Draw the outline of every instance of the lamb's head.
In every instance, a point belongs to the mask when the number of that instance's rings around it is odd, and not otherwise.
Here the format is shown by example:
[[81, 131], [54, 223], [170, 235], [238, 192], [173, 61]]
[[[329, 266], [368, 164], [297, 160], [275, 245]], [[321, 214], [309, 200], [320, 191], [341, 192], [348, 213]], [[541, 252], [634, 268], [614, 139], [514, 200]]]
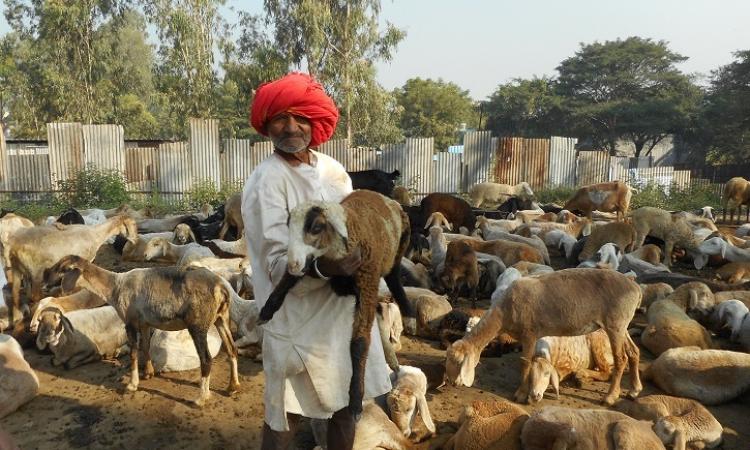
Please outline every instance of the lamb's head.
[[713, 237], [703, 241], [698, 247], [698, 251], [703, 254], [710, 255], [719, 255], [723, 258], [725, 257], [727, 248], [729, 244], [720, 237]]
[[47, 286], [55, 286], [60, 284], [64, 292], [72, 292], [76, 285], [83, 270], [89, 263], [81, 257], [74, 255], [69, 255], [62, 258], [54, 265], [44, 271], [44, 284]]
[[119, 222], [117, 233], [124, 236], [130, 243], [135, 243], [138, 237], [137, 226], [135, 221], [131, 218], [127, 216], [117, 216], [113, 219]]
[[664, 445], [672, 444], [675, 439], [675, 435], [678, 430], [677, 424], [679, 419], [672, 416], [664, 416], [666, 417], [661, 417], [656, 420], [653, 426], [653, 430]]
[[167, 255], [169, 248], [169, 241], [165, 238], [160, 237], [156, 237], [151, 239], [146, 243], [144, 251], [144, 260], [149, 261]]
[[570, 223], [574, 221], [575, 221], [577, 216], [571, 212], [571, 211], [564, 209], [558, 213], [557, 218], [557, 222], [560, 223]]
[[48, 347], [53, 348], [60, 344], [60, 341], [63, 335], [64, 329], [66, 319], [58, 308], [51, 307], [43, 310], [39, 316], [39, 320], [37, 332], [36, 345], [40, 351]]
[[682, 296], [686, 296], [686, 304], [681, 305], [686, 307], [686, 311], [691, 312], [698, 311], [704, 318], [712, 311], [715, 306], [715, 297], [713, 293], [707, 285], [701, 282], [689, 282], [678, 287], [671, 295], [677, 298]]
[[347, 215], [343, 207], [338, 203], [314, 201], [304, 203], [294, 208], [290, 213], [289, 220], [288, 270], [291, 275], [302, 276], [311, 260], [325, 255], [333, 259], [343, 258], [348, 252], [348, 242]]
[[447, 241], [443, 233], [443, 230], [438, 226], [433, 226], [429, 228], [429, 234], [430, 238], [429, 240], [432, 252], [434, 250], [433, 246], [442, 245], [444, 246], [447, 245]]
[[530, 186], [527, 182], [520, 182], [516, 191], [518, 197], [522, 200], [534, 200], [534, 194]]
[[542, 400], [544, 393], [551, 384], [557, 397], [559, 397], [559, 376], [557, 371], [548, 358], [543, 356], [536, 356], [530, 361], [529, 384], [530, 387], [527, 399], [529, 404], [537, 403]]
[[195, 236], [192, 231], [189, 225], [184, 223], [181, 223], [176, 226], [173, 231], [174, 235], [172, 242], [178, 245], [184, 245], [188, 243], [196, 241]]
[[386, 401], [391, 415], [391, 419], [398, 427], [407, 438], [411, 435], [411, 421], [415, 413], [416, 405], [416, 396], [412, 389], [405, 387], [393, 388], [387, 395]]
[[623, 255], [621, 249], [616, 244], [612, 243], [605, 243], [595, 254], [595, 260], [602, 264], [606, 264], [614, 270], [617, 271]]
[[424, 229], [428, 229], [433, 226], [437, 226], [448, 231], [452, 231], [453, 229], [451, 224], [441, 212], [437, 211], [431, 214], [426, 222]]
[[446, 353], [446, 362], [445, 379], [452, 385], [469, 387], [473, 384], [475, 376], [475, 368], [479, 361], [479, 355], [475, 348], [468, 342], [461, 338], [453, 343]]

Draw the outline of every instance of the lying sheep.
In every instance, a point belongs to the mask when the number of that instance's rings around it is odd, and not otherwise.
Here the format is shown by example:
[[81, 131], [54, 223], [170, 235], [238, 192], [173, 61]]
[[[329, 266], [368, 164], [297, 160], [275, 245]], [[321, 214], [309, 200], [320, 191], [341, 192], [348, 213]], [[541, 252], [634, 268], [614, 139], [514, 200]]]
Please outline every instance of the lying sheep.
[[103, 359], [110, 359], [115, 358], [126, 351], [128, 341], [124, 324], [113, 306], [103, 306], [98, 308], [79, 310], [63, 314], [58, 308], [46, 308], [40, 313], [36, 344], [39, 350], [49, 349], [53, 353], [52, 366], [64, 365], [66, 369], [72, 369], [81, 365]]
[[623, 400], [616, 405], [617, 410], [639, 420], [648, 420], [654, 422], [653, 429], [665, 445], [673, 445], [674, 450], [685, 450], [688, 445], [692, 448], [715, 448], [722, 443], [723, 428], [716, 418], [702, 405], [694, 400], [664, 395], [650, 395], [633, 400]]
[[609, 341], [605, 332], [601, 329], [588, 334], [577, 336], [549, 336], [541, 338], [537, 341], [529, 375], [529, 383], [530, 387], [527, 400], [530, 404], [539, 402], [547, 388], [551, 385], [555, 393], [555, 398], [559, 398], [559, 383], [572, 374], [578, 383], [588, 379], [603, 381], [608, 381], [611, 375], [614, 362]]
[[524, 424], [529, 416], [524, 409], [506, 400], [492, 400], [488, 401], [476, 400], [464, 407], [461, 412], [458, 420], [459, 428], [442, 448], [446, 450], [478, 450], [493, 449], [502, 450], [521, 450], [520, 436]]
[[548, 265], [533, 263], [525, 261], [521, 261], [510, 267], [517, 269], [523, 276], [530, 276], [554, 272], [554, 269]]
[[81, 289], [67, 296], [57, 297], [45, 297], [39, 302], [29, 324], [29, 328], [32, 333], [36, 333], [38, 328], [39, 317], [45, 308], [52, 307], [57, 308], [61, 313], [66, 314], [73, 311], [94, 308], [105, 305], [107, 301], [87, 289]]
[[469, 195], [475, 208], [478, 208], [486, 202], [501, 203], [512, 197], [516, 197], [522, 200], [528, 200], [533, 199], [534, 194], [530, 186], [527, 182], [522, 182], [512, 186], [511, 185], [487, 182], [479, 183], [472, 186], [469, 191]]
[[613, 222], [605, 225], [594, 227], [591, 232], [578, 259], [582, 261], [589, 259], [606, 243], [614, 243], [625, 252], [629, 252], [635, 243], [636, 237], [636, 232], [634, 227], [630, 224], [622, 222]]
[[635, 248], [641, 248], [647, 235], [664, 240], [665, 244], [663, 264], [668, 267], [671, 265], [671, 257], [674, 247], [678, 246], [687, 250], [697, 250], [701, 243], [701, 239], [697, 238], [693, 232], [689, 224], [682, 218], [674, 217], [668, 212], [658, 208], [648, 207], [643, 207], [636, 210], [632, 213], [632, 223], [637, 232], [637, 236]]
[[529, 237], [524, 237], [504, 231], [494, 230], [488, 229], [487, 231], [483, 231], [483, 236], [486, 241], [497, 240], [504, 240], [522, 243], [532, 246], [539, 251], [543, 258], [543, 263], [549, 265], [550, 263], [550, 259], [547, 247], [542, 239], [536, 236]]
[[674, 288], [668, 284], [664, 283], [653, 283], [649, 284], [640, 284], [642, 292], [642, 300], [641, 307], [647, 309], [654, 301], [665, 299], [674, 292]]
[[195, 235], [189, 225], [182, 223], [176, 226], [173, 231], [174, 236], [172, 240], [173, 243], [179, 245], [184, 245], [193, 242], [197, 242]]
[[709, 332], [696, 321], [687, 316], [686, 310], [672, 301], [673, 293], [668, 299], [655, 301], [648, 309], [647, 316], [648, 324], [641, 334], [641, 342], [648, 350], [656, 356], [671, 348], [690, 346], [696, 346], [703, 349], [714, 348]]
[[497, 232], [502, 231], [510, 233], [514, 232], [518, 227], [524, 224], [523, 220], [519, 219], [489, 219], [484, 216], [477, 216], [475, 224], [476, 228], [480, 230], [484, 235], [490, 232]]
[[0, 419], [15, 411], [20, 407], [31, 400], [37, 395], [39, 388], [39, 380], [35, 372], [25, 360], [22, 348], [14, 338], [6, 334], [0, 334], [0, 380], [3, 380], [0, 384]]
[[499, 257], [506, 266], [512, 265], [520, 261], [525, 261], [542, 264], [544, 260], [540, 252], [532, 246], [521, 243], [501, 240], [485, 241], [466, 240], [465, 242], [471, 246], [475, 251], [485, 253]]
[[630, 256], [637, 258], [645, 262], [647, 262], [653, 265], [660, 265], [662, 258], [662, 250], [657, 246], [653, 244], [647, 244], [627, 254]]
[[709, 256], [715, 255], [719, 255], [724, 259], [730, 262], [750, 262], [750, 249], [741, 249], [728, 243], [720, 237], [713, 237], [705, 240], [698, 246], [695, 265], [697, 269], [701, 269], [706, 263]]
[[730, 299], [717, 304], [710, 316], [706, 319], [707, 325], [714, 332], [719, 333], [726, 329], [730, 330], [730, 339], [736, 341], [739, 336], [745, 317], [750, 311], [744, 303], [735, 299]]
[[748, 262], [731, 262], [724, 265], [715, 271], [718, 279], [723, 280], [731, 284], [738, 283], [750, 280], [750, 261]]
[[706, 405], [714, 405], [727, 402], [750, 390], [750, 354], [730, 351], [709, 349], [705, 350], [695, 347], [681, 347], [668, 350], [662, 354], [649, 366], [643, 372], [643, 379], [651, 381], [662, 390], [671, 395], [692, 398]]
[[610, 243], [606, 243], [589, 258], [590, 259], [585, 260], [578, 265], [579, 268], [604, 268], [617, 271], [619, 269], [620, 263], [623, 257], [622, 251], [620, 249], [616, 244]]
[[403, 433], [405, 437], [411, 436], [418, 412], [425, 426], [430, 433], [434, 434], [436, 429], [431, 417], [426, 398], [427, 386], [427, 379], [424, 373], [418, 368], [400, 364], [398, 371], [391, 374], [392, 389], [387, 395], [386, 400], [390, 413], [391, 418]]
[[[200, 359], [188, 330], [168, 331], [156, 329], [151, 336], [150, 345], [150, 353], [155, 373], [184, 371], [200, 368]], [[215, 357], [221, 348], [222, 340], [216, 328], [212, 325], [207, 335], [208, 350], [211, 358]]]
[[[363, 403], [363, 411], [360, 420], [356, 422], [352, 450], [373, 450], [377, 449], [398, 450], [411, 450], [414, 445], [407, 439], [382, 408], [372, 400], [368, 400]], [[312, 450], [329, 450], [326, 444], [327, 426], [327, 419], [311, 419], [311, 426], [317, 446]]]
[[[562, 230], [552, 230], [544, 235], [544, 239], [545, 245], [549, 247], [553, 247], [559, 250], [562, 255], [567, 259], [570, 258], [573, 248], [577, 242], [577, 240]], [[581, 247], [585, 246], [585, 242]], [[575, 259], [577, 260], [577, 255]]]
[[532, 414], [523, 427], [521, 437], [524, 450], [572, 449], [611, 450], [649, 450], [666, 449], [651, 427], [651, 422], [636, 420], [622, 413], [614, 411], [587, 409], [576, 409], [552, 406], [548, 406]]

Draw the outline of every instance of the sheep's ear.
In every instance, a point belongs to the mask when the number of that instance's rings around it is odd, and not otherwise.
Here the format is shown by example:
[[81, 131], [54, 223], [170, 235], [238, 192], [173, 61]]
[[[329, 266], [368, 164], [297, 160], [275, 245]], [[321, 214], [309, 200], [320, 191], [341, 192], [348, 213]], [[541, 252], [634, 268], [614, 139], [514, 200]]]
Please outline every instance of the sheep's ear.
[[694, 263], [694, 267], [698, 270], [701, 270], [706, 264], [708, 259], [707, 255], [700, 253], [702, 254], [698, 254], [694, 255], [693, 259]]
[[721, 243], [721, 257], [724, 258], [725, 258], [726, 250], [728, 246], [728, 243], [725, 241]]
[[465, 386], [470, 387], [472, 386], [474, 381], [475, 375], [475, 369], [476, 363], [475, 358], [472, 353], [465, 354], [465, 356], [461, 364], [461, 368], [460, 372], [462, 381]]
[[326, 218], [328, 222], [333, 228], [345, 241], [348, 240], [348, 231], [346, 223], [346, 213], [340, 205], [336, 204], [335, 206], [327, 209], [326, 214]]
[[698, 303], [698, 294], [696, 290], [694, 289], [690, 289], [689, 294], [689, 298], [687, 308], [688, 310], [692, 310], [696, 308]]
[[73, 291], [76, 285], [78, 279], [81, 273], [80, 269], [74, 268], [65, 273], [62, 279], [61, 286], [64, 292], [69, 293]]
[[555, 393], [555, 398], [559, 400], [559, 375], [556, 369], [553, 367], [551, 371], [550, 378], [550, 382], [553, 389]]

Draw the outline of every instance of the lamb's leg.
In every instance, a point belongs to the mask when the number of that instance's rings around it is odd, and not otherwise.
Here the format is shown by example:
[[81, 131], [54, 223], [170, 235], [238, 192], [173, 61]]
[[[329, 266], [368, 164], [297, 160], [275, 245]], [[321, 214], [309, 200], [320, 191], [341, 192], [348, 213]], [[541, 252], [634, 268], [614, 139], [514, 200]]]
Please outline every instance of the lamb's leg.
[[400, 264], [396, 263], [393, 267], [390, 273], [385, 276], [384, 279], [396, 302], [400, 310], [403, 317], [405, 332], [411, 335], [416, 335], [416, 312], [409, 301], [401, 283], [400, 268]]
[[356, 276], [357, 284], [360, 290], [360, 297], [356, 304], [352, 338], [350, 349], [353, 372], [349, 392], [349, 410], [353, 417], [358, 421], [362, 413], [362, 402], [364, 395], [364, 384], [365, 370], [370, 343], [371, 330], [375, 318], [375, 314], [378, 302], [378, 291], [379, 277], [373, 271], [361, 267]]
[[390, 341], [390, 330], [384, 326], [384, 322], [381, 318], [381, 314], [378, 315], [377, 323], [378, 322], [379, 333], [383, 348], [385, 356], [386, 361], [389, 367], [395, 372], [399, 370], [399, 364], [397, 359], [396, 354]]
[[522, 346], [521, 371], [521, 382], [519, 387], [514, 394], [515, 401], [518, 403], [525, 403], [529, 392], [529, 376], [531, 367], [531, 363], [534, 353], [536, 341], [537, 340], [535, 336], [523, 336], [519, 340]]
[[143, 379], [146, 380], [152, 378], [154, 375], [154, 369], [150, 355], [151, 327], [147, 325], [142, 325], [139, 331], [140, 337], [140, 341], [139, 343], [145, 360]]
[[23, 317], [23, 314], [21, 310], [21, 303], [20, 294], [23, 277], [15, 268], [11, 270], [14, 274], [14, 281], [12, 285], [12, 306], [9, 311], [9, 327], [12, 328], [15, 323], [21, 321]]
[[632, 399], [636, 398], [641, 392], [643, 387], [640, 380], [639, 369], [640, 352], [637, 346], [629, 335], [630, 334], [626, 334], [625, 350], [628, 360], [630, 375], [631, 377], [632, 389], [627, 395]]
[[665, 253], [663, 257], [663, 264], [668, 267], [672, 266], [671, 265], [672, 254], [674, 247], [674, 242], [670, 239], [665, 239]]
[[32, 275], [31, 280], [31, 290], [30, 301], [34, 304], [39, 302], [43, 297], [42, 288], [43, 282], [43, 278], [41, 274], [37, 275]]
[[129, 391], [134, 391], [138, 390], [139, 380], [138, 362], [139, 336], [138, 330], [134, 325], [126, 324], [126, 331], [128, 342], [130, 349], [130, 355], [131, 365], [130, 369], [131, 373], [131, 377], [129, 382], [125, 388]]
[[614, 376], [611, 381], [610, 389], [603, 402], [611, 407], [619, 397], [621, 389], [620, 385], [622, 376], [625, 368], [626, 358], [624, 350], [626, 343], [627, 329], [605, 329], [609, 338], [613, 355], [614, 365]]
[[237, 360], [237, 348], [234, 342], [226, 320], [222, 317], [216, 317], [215, 325], [224, 345], [226, 351], [229, 357], [230, 365], [230, 376], [229, 385], [227, 389], [227, 393], [230, 394], [237, 392], [239, 388]]
[[195, 326], [191, 326], [187, 328], [193, 340], [198, 355], [200, 360], [201, 375], [200, 388], [200, 396], [193, 402], [196, 406], [200, 407], [204, 406], [206, 401], [210, 398], [210, 374], [212, 361], [208, 347], [207, 338], [207, 330], [199, 328]]
[[293, 288], [302, 277], [297, 277], [286, 272], [285, 272], [282, 278], [272, 292], [259, 314], [258, 325], [262, 324], [270, 320], [273, 316], [281, 307], [289, 290]]

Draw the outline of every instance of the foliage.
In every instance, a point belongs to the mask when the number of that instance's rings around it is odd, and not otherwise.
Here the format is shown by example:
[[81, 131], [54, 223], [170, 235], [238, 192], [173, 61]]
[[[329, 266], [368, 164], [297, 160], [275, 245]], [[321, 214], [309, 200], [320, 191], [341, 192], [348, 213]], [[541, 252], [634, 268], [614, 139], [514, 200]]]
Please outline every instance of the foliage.
[[0, 201], [0, 208], [12, 211], [17, 214], [30, 219], [35, 222], [49, 216], [58, 216], [66, 209], [59, 204], [51, 200], [28, 202], [24, 202], [13, 199]]
[[721, 204], [720, 196], [714, 188], [708, 184], [703, 184], [693, 183], [686, 188], [681, 188], [676, 185], [672, 185], [667, 190], [664, 186], [651, 182], [638, 188], [638, 192], [634, 194], [631, 200], [631, 209], [636, 209], [640, 207], [647, 206], [657, 207], [668, 210], [689, 210], [702, 208], [704, 206], [711, 206], [719, 210]]
[[565, 124], [566, 118], [562, 108], [562, 97], [556, 92], [553, 80], [547, 77], [537, 78], [527, 79], [515, 79], [509, 83], [500, 85], [490, 97], [489, 101], [484, 104], [487, 117], [485, 129], [490, 129], [497, 136], [546, 137], [553, 135], [566, 135]]
[[435, 137], [435, 147], [440, 150], [445, 149], [458, 141], [458, 130], [461, 123], [466, 123], [470, 126], [476, 125], [476, 112], [468, 91], [462, 90], [458, 85], [438, 79], [437, 81], [429, 79], [412, 78], [394, 92], [396, 98], [403, 111], [400, 124], [406, 137]]
[[685, 126], [691, 114], [696, 110], [701, 93], [690, 79], [676, 68], [676, 64], [688, 59], [670, 50], [664, 41], [655, 42], [649, 39], [631, 37], [626, 39], [585, 45], [572, 57], [565, 59], [557, 68], [559, 75], [557, 86], [559, 94], [565, 97], [565, 106], [574, 120], [577, 133], [582, 136], [591, 136], [594, 146], [608, 149], [613, 155], [617, 141], [622, 138], [634, 142], [637, 156], [646, 156], [661, 140]]
[[190, 210], [198, 210], [206, 203], [210, 204], [215, 208], [226, 202], [229, 197], [237, 192], [241, 192], [243, 184], [242, 181], [222, 183], [221, 187], [217, 189], [215, 181], [205, 179], [203, 180], [195, 180], [192, 185], [190, 190], [186, 194], [184, 198], [184, 208]]
[[571, 198], [578, 188], [567, 186], [549, 186], [542, 189], [534, 191], [535, 197], [538, 202], [546, 204], [549, 203], [555, 203], [562, 206], [567, 200]]
[[68, 180], [58, 181], [58, 192], [57, 201], [65, 207], [86, 208], [113, 208], [129, 201], [125, 177], [121, 172], [114, 170], [101, 170], [91, 165], [73, 174]]

